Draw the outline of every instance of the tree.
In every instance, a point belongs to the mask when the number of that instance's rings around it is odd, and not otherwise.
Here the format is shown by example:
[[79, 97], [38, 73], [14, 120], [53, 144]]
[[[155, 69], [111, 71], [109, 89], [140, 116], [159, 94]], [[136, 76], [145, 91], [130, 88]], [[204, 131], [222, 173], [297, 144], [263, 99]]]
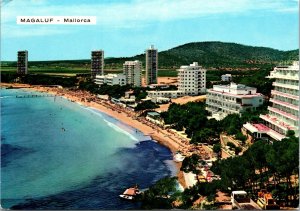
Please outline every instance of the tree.
[[238, 132], [235, 136], [235, 138], [239, 140], [243, 143], [245, 143], [245, 142], [247, 139], [247, 137], [240, 132]]
[[219, 142], [218, 144], [214, 144], [213, 149], [214, 152], [218, 154], [221, 152], [221, 145]]
[[206, 128], [202, 129], [196, 132], [193, 136], [190, 142], [194, 144], [205, 143], [209, 143], [212, 139], [213, 138], [214, 138], [216, 134], [214, 130], [210, 128]]
[[180, 170], [185, 172], [187, 173], [193, 171], [191, 172], [198, 173], [197, 168], [197, 167], [199, 163], [200, 159], [199, 155], [195, 154], [190, 155], [192, 156], [187, 157], [183, 160], [182, 165]]
[[148, 190], [145, 191], [141, 201], [142, 203], [141, 208], [144, 209], [172, 209], [173, 207], [172, 202], [174, 201], [177, 194], [175, 194], [177, 191], [177, 179], [176, 177], [168, 178], [170, 177], [166, 177], [162, 179], [161, 179], [154, 184], [154, 185], [150, 186]]
[[240, 147], [236, 147], [235, 150], [235, 154], [238, 155], [242, 150], [242, 148]]
[[135, 111], [139, 111], [149, 109], [154, 109], [160, 107], [158, 106], [154, 103], [151, 101], [142, 101], [144, 102], [140, 103], [135, 107]]
[[227, 116], [221, 121], [221, 124], [224, 132], [225, 130], [229, 135], [233, 135], [238, 133], [239, 131], [240, 133], [240, 129], [242, 126], [242, 124], [240, 116], [237, 114], [231, 114]]

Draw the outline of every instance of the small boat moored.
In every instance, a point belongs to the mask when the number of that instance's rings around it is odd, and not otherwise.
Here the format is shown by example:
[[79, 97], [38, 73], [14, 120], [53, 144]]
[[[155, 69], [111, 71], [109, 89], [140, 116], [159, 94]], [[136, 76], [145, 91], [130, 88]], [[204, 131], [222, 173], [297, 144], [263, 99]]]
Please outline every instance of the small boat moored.
[[141, 191], [139, 190], [137, 185], [134, 187], [132, 187], [127, 189], [122, 193], [124, 194], [120, 194], [119, 197], [123, 199], [130, 200], [135, 200], [137, 196], [141, 194]]

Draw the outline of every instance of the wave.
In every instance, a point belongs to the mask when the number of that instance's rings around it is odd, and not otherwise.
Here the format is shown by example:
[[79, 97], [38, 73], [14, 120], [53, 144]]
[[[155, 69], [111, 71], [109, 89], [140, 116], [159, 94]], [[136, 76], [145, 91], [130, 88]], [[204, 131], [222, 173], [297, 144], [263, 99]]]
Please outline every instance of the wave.
[[174, 166], [174, 161], [172, 160], [165, 160], [164, 162], [168, 168], [170, 172], [171, 176], [177, 176], [177, 171], [178, 171], [175, 165]]
[[3, 98], [11, 98], [15, 96], [0, 96], [1, 100]]
[[109, 121], [105, 119], [103, 119], [107, 124], [109, 126], [114, 129], [114, 130], [122, 133], [128, 136], [133, 140], [135, 141], [139, 141], [137, 138], [125, 130], [116, 125]]
[[99, 112], [100, 111], [93, 109], [95, 108], [86, 107], [85, 109], [89, 110], [100, 117], [102, 117], [103, 121], [107, 123], [107, 125], [114, 129], [116, 131], [124, 134], [131, 138], [131, 139], [135, 141], [139, 141], [136, 137], [128, 132], [127, 131], [106, 119], [105, 120], [105, 116]]

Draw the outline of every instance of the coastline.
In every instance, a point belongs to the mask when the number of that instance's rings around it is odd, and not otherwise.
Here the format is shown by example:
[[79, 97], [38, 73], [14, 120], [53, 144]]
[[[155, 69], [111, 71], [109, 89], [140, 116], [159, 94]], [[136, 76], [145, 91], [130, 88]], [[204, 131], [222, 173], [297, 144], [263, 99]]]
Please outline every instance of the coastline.
[[[23, 88], [40, 92], [44, 92], [55, 95], [64, 97], [69, 100], [80, 104], [89, 107], [93, 108], [110, 116], [115, 118], [119, 121], [123, 123], [139, 130], [145, 135], [151, 136], [151, 139], [156, 140], [160, 144], [165, 146], [170, 149], [172, 153], [174, 153], [185, 146], [184, 145], [179, 139], [175, 137], [167, 131], [147, 122], [143, 119], [139, 119], [135, 113], [135, 116], [133, 112], [123, 110], [115, 105], [108, 102], [104, 102], [103, 100], [96, 99], [96, 97], [87, 92], [82, 91], [78, 92], [71, 91], [64, 89], [53, 87], [34, 86], [26, 84], [10, 83], [0, 83], [1, 87]], [[185, 182], [184, 175], [182, 171], [180, 171], [181, 163], [174, 162], [177, 169], [177, 173], [178, 181], [183, 188], [187, 187]]]

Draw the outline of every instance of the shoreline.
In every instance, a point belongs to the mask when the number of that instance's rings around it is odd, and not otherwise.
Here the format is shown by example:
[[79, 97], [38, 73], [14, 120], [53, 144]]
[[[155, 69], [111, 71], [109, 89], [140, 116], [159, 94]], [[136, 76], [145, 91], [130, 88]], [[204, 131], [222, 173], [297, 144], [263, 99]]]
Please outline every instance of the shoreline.
[[[23, 88], [40, 92], [44, 92], [55, 95], [64, 97], [69, 100], [80, 104], [85, 106], [90, 107], [104, 113], [133, 128], [137, 129], [143, 133], [144, 135], [149, 136], [159, 144], [165, 146], [170, 149], [173, 154], [185, 145], [174, 137], [167, 131], [156, 126], [137, 116], [135, 112], [126, 111], [114, 104], [112, 104], [107, 101], [97, 99], [96, 97], [87, 92], [83, 91], [76, 92], [54, 87], [45, 87], [37, 85], [33, 85], [13, 83], [0, 83], [1, 87]], [[180, 171], [181, 163], [173, 161], [177, 170], [177, 174], [178, 182], [184, 189], [187, 188], [183, 173], [184, 172]], [[86, 100], [86, 98], [90, 98], [94, 98]]]

